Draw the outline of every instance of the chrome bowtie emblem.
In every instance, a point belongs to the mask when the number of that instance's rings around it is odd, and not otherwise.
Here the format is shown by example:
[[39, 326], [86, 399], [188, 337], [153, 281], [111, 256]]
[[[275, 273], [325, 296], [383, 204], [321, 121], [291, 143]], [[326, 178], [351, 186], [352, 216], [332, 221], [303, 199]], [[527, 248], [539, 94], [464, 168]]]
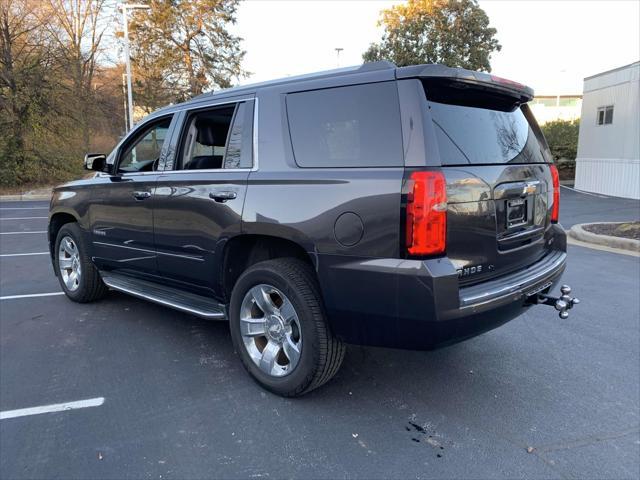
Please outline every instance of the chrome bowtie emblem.
[[280, 333], [281, 328], [279, 324], [272, 324], [269, 328], [269, 332], [272, 333]]
[[525, 196], [530, 195], [535, 193], [537, 188], [537, 183], [526, 183], [524, 187], [521, 195], [524, 197]]

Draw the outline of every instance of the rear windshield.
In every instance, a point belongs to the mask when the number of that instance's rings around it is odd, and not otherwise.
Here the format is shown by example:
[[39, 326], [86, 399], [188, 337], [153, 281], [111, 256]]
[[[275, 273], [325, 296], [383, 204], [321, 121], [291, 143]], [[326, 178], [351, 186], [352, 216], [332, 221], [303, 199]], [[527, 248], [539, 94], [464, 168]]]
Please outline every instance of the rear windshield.
[[442, 165], [489, 164], [522, 163], [542, 163], [551, 161], [546, 143], [527, 105], [523, 105], [512, 111], [506, 111], [463, 105], [458, 105], [428, 101], [429, 109], [432, 117]]

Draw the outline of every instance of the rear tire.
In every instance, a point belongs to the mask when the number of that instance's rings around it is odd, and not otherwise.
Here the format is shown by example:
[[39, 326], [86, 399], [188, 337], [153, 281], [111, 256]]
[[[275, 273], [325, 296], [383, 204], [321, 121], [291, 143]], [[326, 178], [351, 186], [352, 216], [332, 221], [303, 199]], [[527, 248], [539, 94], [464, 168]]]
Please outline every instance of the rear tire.
[[234, 346], [249, 374], [264, 388], [276, 394], [287, 397], [300, 396], [324, 384], [336, 374], [343, 360], [345, 345], [331, 333], [326, 319], [319, 288], [314, 272], [308, 264], [295, 258], [279, 258], [258, 263], [252, 266], [241, 275], [233, 288], [230, 304], [230, 327]]
[[88, 249], [80, 228], [76, 223], [69, 223], [62, 226], [57, 235], [55, 246], [55, 260], [54, 265], [61, 287], [69, 299], [81, 303], [87, 303], [100, 299], [107, 293], [108, 289], [101, 279], [98, 271], [88, 255]]

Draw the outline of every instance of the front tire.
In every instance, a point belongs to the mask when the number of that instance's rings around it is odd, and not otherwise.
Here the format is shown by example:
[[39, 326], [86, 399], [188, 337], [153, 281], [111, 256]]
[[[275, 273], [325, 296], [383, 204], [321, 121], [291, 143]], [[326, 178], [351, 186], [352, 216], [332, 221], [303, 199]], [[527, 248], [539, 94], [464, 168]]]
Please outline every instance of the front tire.
[[287, 397], [300, 396], [326, 383], [337, 373], [344, 356], [346, 346], [330, 332], [323, 307], [318, 284], [313, 271], [307, 263], [293, 258], [281, 258], [258, 263], [252, 266], [241, 275], [233, 289], [230, 304], [230, 327], [234, 346], [249, 374], [262, 386], [273, 393]]
[[62, 226], [57, 235], [55, 246], [55, 268], [61, 287], [69, 299], [81, 303], [87, 303], [100, 299], [107, 293], [108, 289], [102, 281], [96, 268], [87, 253], [87, 246], [79, 226], [75, 223], [69, 223]]

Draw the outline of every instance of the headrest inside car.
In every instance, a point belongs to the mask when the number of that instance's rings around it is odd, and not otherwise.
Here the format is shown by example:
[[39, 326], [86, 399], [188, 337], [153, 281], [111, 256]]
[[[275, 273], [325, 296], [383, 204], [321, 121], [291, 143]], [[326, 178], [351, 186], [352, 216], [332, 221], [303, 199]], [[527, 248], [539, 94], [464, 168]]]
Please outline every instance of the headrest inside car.
[[196, 120], [196, 127], [198, 132], [197, 136], [197, 140], [201, 145], [210, 146], [215, 145], [214, 140], [215, 140], [214, 131], [214, 126], [209, 122], [205, 120]]

